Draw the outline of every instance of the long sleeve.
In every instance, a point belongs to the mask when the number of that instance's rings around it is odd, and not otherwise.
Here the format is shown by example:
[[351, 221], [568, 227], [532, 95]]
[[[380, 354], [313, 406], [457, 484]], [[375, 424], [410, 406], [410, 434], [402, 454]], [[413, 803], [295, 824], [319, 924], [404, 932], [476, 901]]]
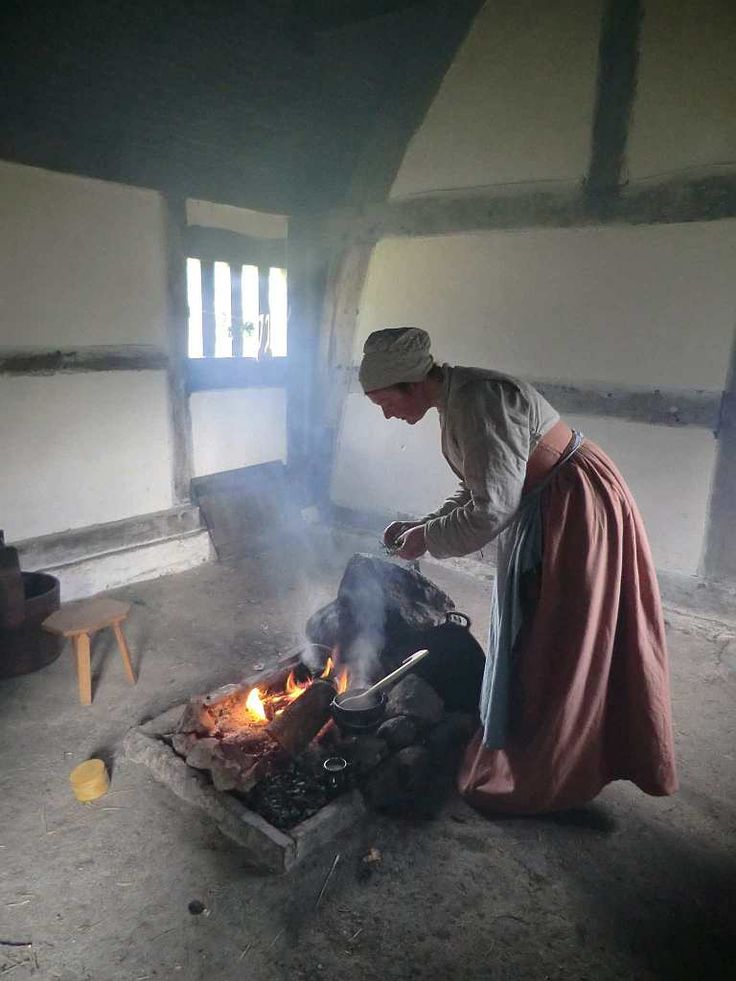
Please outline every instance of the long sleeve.
[[435, 518], [442, 517], [449, 514], [458, 508], [465, 505], [471, 501], [471, 494], [464, 480], [461, 480], [456, 491], [446, 499], [442, 505], [436, 510], [419, 519], [419, 523], [424, 524]]
[[483, 383], [463, 386], [447, 410], [447, 438], [453, 443], [458, 464], [468, 496], [464, 498], [456, 497], [459, 505], [444, 511], [451, 498], [425, 525], [428, 551], [437, 558], [465, 555], [477, 551], [498, 535], [513, 517], [520, 503], [530, 445], [528, 403], [519, 387], [511, 382], [498, 382], [493, 384]]

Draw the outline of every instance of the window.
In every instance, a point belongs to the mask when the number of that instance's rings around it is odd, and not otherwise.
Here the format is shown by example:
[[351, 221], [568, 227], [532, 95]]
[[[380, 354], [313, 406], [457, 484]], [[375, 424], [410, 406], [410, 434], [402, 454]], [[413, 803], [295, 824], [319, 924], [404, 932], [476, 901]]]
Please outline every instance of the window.
[[285, 357], [287, 353], [287, 271], [282, 267], [246, 265], [188, 257], [186, 266], [188, 305], [188, 353], [190, 358], [250, 358], [260, 360]]

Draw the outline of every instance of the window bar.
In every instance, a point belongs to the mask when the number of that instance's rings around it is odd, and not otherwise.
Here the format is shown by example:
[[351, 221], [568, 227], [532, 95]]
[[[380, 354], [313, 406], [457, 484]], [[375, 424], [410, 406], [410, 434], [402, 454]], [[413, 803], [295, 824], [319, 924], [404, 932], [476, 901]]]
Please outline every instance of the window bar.
[[270, 357], [271, 353], [270, 326], [269, 277], [269, 266], [258, 266], [259, 283], [259, 338], [258, 359]]
[[243, 324], [244, 320], [242, 296], [242, 266], [236, 266], [230, 265], [231, 298], [231, 322], [232, 356], [237, 357], [243, 357]]
[[201, 265], [202, 313], [203, 357], [214, 357], [215, 353], [216, 323], [215, 306], [214, 271], [214, 261], [202, 260]]

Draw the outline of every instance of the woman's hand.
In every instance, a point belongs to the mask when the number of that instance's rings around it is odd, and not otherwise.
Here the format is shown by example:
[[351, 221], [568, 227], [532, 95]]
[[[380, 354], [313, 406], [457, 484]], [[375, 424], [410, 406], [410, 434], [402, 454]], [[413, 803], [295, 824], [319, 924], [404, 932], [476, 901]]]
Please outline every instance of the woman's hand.
[[383, 531], [383, 541], [386, 547], [392, 550], [396, 547], [399, 538], [408, 530], [417, 526], [417, 522], [398, 521], [394, 521]]
[[403, 532], [396, 544], [396, 555], [401, 558], [407, 560], [417, 559], [427, 551], [425, 531], [424, 525], [414, 526]]

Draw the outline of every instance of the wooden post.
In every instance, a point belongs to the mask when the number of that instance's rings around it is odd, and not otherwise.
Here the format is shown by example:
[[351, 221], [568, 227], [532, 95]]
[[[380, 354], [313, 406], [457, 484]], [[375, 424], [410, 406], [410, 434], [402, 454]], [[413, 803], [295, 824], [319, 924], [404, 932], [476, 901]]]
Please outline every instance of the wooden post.
[[287, 337], [288, 348], [287, 405], [287, 465], [292, 486], [299, 503], [311, 503], [316, 495], [316, 464], [315, 441], [318, 437], [319, 425], [316, 409], [316, 381], [322, 308], [330, 254], [322, 239], [321, 219], [307, 216], [295, 216], [290, 219], [287, 247], [288, 261], [288, 310]]
[[270, 354], [271, 350], [270, 325], [269, 266], [259, 265], [258, 270], [259, 294], [259, 339], [258, 358], [260, 359]]
[[201, 263], [202, 295], [202, 320], [203, 342], [203, 357], [214, 357], [215, 353], [216, 327], [214, 278], [214, 262], [202, 259]]
[[230, 264], [231, 299], [231, 326], [235, 328], [232, 333], [232, 356], [237, 357], [243, 357], [243, 338], [242, 327], [244, 320], [242, 294], [242, 266]]
[[606, 0], [600, 35], [596, 100], [593, 118], [591, 156], [586, 183], [586, 196], [589, 207], [595, 213], [610, 207], [620, 193], [629, 127], [636, 89], [638, 71], [640, 26], [643, 18], [643, 0]]
[[186, 227], [186, 209], [184, 198], [164, 196], [167, 251], [168, 306], [167, 352], [168, 356], [167, 370], [172, 438], [172, 476], [173, 502], [177, 504], [190, 502], [190, 484], [192, 473], [192, 443], [187, 376], [188, 354], [188, 312], [185, 239]]
[[736, 496], [733, 491], [736, 484], [736, 337], [733, 344], [726, 388], [723, 395], [717, 438], [716, 460], [708, 512], [705, 550], [701, 570], [704, 578], [731, 583], [736, 581]]

